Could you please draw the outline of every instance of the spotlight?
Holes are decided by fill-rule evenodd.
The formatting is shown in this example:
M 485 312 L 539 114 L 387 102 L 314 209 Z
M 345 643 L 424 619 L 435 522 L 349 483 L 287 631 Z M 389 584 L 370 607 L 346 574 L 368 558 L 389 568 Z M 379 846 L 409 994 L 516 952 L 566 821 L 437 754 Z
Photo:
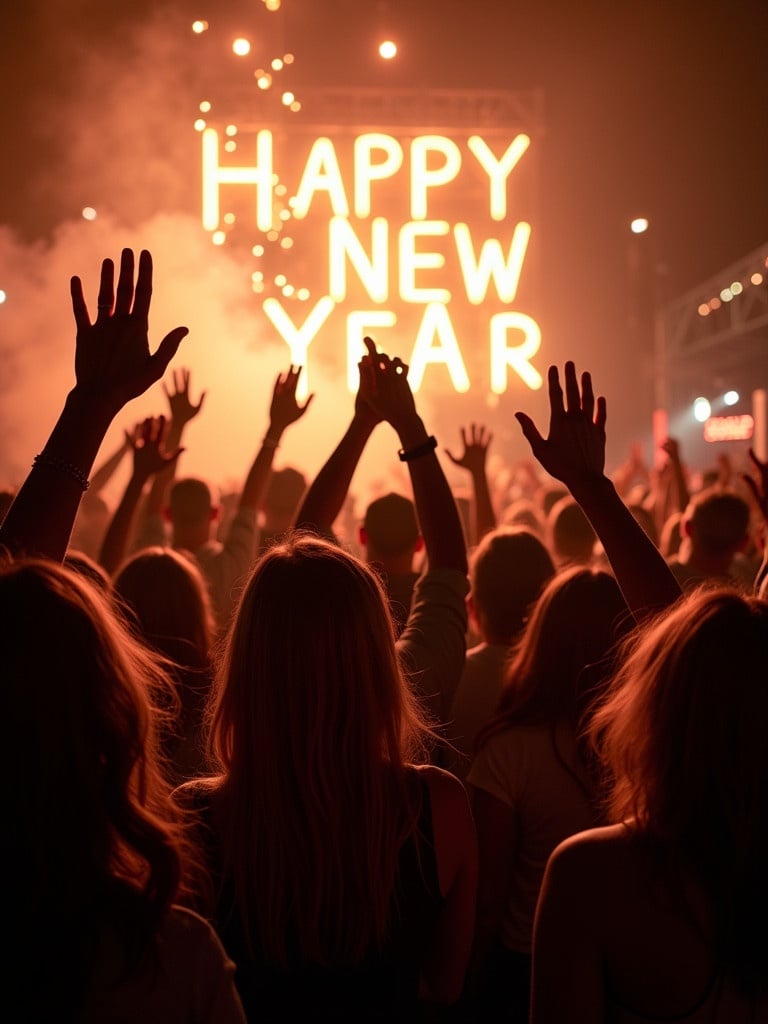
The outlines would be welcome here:
M 379 46 L 379 55 L 386 60 L 391 60 L 397 55 L 397 46 L 395 42 L 391 40 L 384 40 Z
M 647 231 L 649 226 L 648 220 L 643 217 L 632 219 L 630 226 L 630 230 L 635 234 L 641 234 Z
M 703 423 L 711 416 L 711 406 L 709 401 L 703 397 L 698 397 L 693 404 L 693 415 L 697 422 Z
M 736 405 L 739 402 L 740 398 L 738 391 L 734 390 L 728 390 L 723 396 L 723 401 L 725 405 L 730 406 Z

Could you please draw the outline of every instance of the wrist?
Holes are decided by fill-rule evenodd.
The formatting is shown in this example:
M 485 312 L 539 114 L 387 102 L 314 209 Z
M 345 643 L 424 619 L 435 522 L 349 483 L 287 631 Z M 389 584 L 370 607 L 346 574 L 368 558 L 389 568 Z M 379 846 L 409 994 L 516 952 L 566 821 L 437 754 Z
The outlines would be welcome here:
M 406 451 L 418 447 L 428 441 L 429 435 L 423 422 L 420 417 L 417 416 L 401 423 L 392 423 L 400 440 L 402 449 Z

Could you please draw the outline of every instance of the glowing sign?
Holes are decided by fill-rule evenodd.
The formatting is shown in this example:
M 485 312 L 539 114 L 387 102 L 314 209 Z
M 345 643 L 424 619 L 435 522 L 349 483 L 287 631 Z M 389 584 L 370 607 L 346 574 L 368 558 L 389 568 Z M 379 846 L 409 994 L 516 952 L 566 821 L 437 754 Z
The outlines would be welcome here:
M 461 145 L 451 137 L 434 134 L 418 135 L 405 142 L 386 133 L 369 132 L 353 137 L 346 162 L 336 142 L 325 135 L 314 139 L 295 175 L 295 193 L 283 200 L 288 190 L 275 166 L 283 138 L 266 128 L 255 132 L 255 163 L 236 166 L 221 157 L 219 132 L 210 126 L 202 131 L 202 220 L 204 228 L 220 237 L 222 219 L 229 225 L 237 219 L 230 213 L 221 218 L 221 189 L 242 185 L 255 193 L 251 216 L 267 242 L 274 242 L 291 220 L 291 236 L 302 221 L 325 224 L 325 283 L 310 309 L 283 305 L 282 298 L 309 294 L 309 279 L 281 284 L 281 298 L 269 296 L 262 301 L 263 313 L 290 349 L 291 360 L 306 367 L 299 384 L 304 396 L 310 391 L 309 347 L 339 307 L 346 316 L 346 375 L 351 391 L 357 386 L 357 363 L 364 352 L 363 335 L 394 327 L 412 309 L 417 319 L 409 329 L 414 339 L 409 378 L 417 391 L 429 366 L 442 366 L 456 392 L 469 391 L 470 379 L 455 327 L 457 313 L 482 310 L 486 323 L 490 389 L 497 394 L 507 391 L 510 371 L 532 390 L 542 388 L 542 375 L 532 362 L 541 345 L 541 330 L 530 313 L 508 308 L 516 299 L 533 229 L 524 218 L 510 224 L 510 178 L 530 145 L 530 138 L 522 133 L 494 148 L 479 135 L 470 135 Z M 446 199 L 461 203 L 467 188 L 460 180 L 468 171 L 474 175 L 472 195 L 491 224 L 492 237 L 463 217 L 454 221 L 446 217 Z M 400 205 L 400 222 L 381 213 Z M 506 238 L 495 237 L 495 225 L 504 225 Z M 294 249 L 294 238 L 281 248 Z
M 703 432 L 704 440 L 708 442 L 747 440 L 753 437 L 754 424 L 753 417 L 748 414 L 740 415 L 711 417 L 705 422 Z

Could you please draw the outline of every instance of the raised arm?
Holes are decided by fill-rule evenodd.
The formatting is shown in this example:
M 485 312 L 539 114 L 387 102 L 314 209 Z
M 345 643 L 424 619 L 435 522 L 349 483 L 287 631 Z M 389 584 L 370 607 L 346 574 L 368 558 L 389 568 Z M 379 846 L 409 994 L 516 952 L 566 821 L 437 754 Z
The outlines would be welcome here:
M 76 327 L 75 371 L 76 383 L 67 396 L 62 412 L 43 450 L 35 459 L 34 464 L 0 528 L 0 544 L 13 553 L 37 554 L 61 561 L 66 553 L 72 526 L 96 456 L 112 420 L 127 402 L 143 393 L 162 376 L 188 329 L 179 326 L 166 335 L 154 353 L 149 350 L 148 321 L 152 290 L 152 260 L 149 251 L 141 251 L 135 283 L 133 250 L 122 250 L 116 292 L 113 260 L 105 259 L 102 264 L 95 320 L 90 319 L 79 276 L 71 278 L 71 298 Z
M 343 436 L 308 488 L 295 518 L 295 526 L 313 530 L 327 537 L 333 536 L 333 526 L 344 506 L 352 479 L 366 445 L 374 429 L 381 419 L 369 403 L 366 395 L 369 379 L 362 376 L 362 363 L 360 363 L 361 376 L 352 419 Z M 376 348 L 370 338 L 364 338 L 369 353 Z
M 188 423 L 200 413 L 207 393 L 203 390 L 198 401 L 194 402 L 190 395 L 190 371 L 184 367 L 173 372 L 173 391 L 169 390 L 164 381 L 162 386 L 169 408 L 170 418 L 164 443 L 167 450 L 173 452 L 180 450 L 183 433 Z M 168 492 L 173 481 L 178 463 L 178 459 L 174 458 L 159 472 L 154 475 L 144 506 L 144 515 L 161 515 L 165 506 Z
M 465 451 L 459 456 L 455 456 L 446 448 L 445 453 L 455 465 L 467 470 L 472 477 L 473 489 L 473 536 L 468 540 L 471 546 L 477 545 L 482 538 L 496 527 L 497 519 L 492 503 L 486 470 L 487 451 L 493 436 L 484 426 L 471 423 L 469 431 L 461 427 L 461 436 Z
M 428 433 L 415 405 L 414 397 L 407 379 L 408 368 L 399 357 L 392 359 L 387 355 L 369 349 L 369 353 L 361 362 L 361 375 L 365 375 L 367 400 L 375 412 L 395 429 L 401 444 L 399 456 L 407 465 L 412 485 L 416 510 L 425 544 L 429 569 L 447 568 L 467 572 L 466 545 L 461 521 L 454 497 L 436 453 L 437 443 Z
M 310 395 L 302 406 L 296 399 L 296 389 L 301 370 L 301 366 L 291 366 L 284 374 L 279 374 L 275 382 L 270 406 L 268 427 L 254 460 L 248 472 L 238 503 L 239 508 L 257 509 L 262 501 L 270 475 L 275 453 L 288 426 L 300 419 L 308 409 L 314 396 Z
M 768 463 L 759 459 L 754 450 L 749 448 L 749 456 L 754 467 L 755 475 L 744 474 L 742 478 L 753 496 L 757 505 L 762 521 L 762 543 L 763 557 L 754 582 L 754 592 L 759 595 L 768 573 Z
M 114 574 L 124 558 L 128 540 L 137 507 L 147 481 L 175 463 L 181 452 L 181 448 L 168 452 L 165 447 L 166 422 L 163 416 L 155 418 L 150 417 L 138 424 L 133 434 L 126 434 L 127 441 L 133 452 L 133 470 L 122 497 L 113 515 L 104 537 L 99 556 L 99 562 L 110 575 Z
M 527 413 L 519 412 L 515 414 L 534 455 L 548 473 L 566 485 L 589 519 L 600 539 L 628 605 L 636 618 L 668 606 L 680 596 L 680 588 L 661 554 L 619 497 L 611 480 L 605 475 L 606 401 L 601 397 L 595 400 L 590 373 L 582 373 L 580 385 L 573 362 L 567 362 L 564 369 L 565 401 L 557 366 L 550 366 L 548 374 L 550 412 L 549 435 L 545 440 Z

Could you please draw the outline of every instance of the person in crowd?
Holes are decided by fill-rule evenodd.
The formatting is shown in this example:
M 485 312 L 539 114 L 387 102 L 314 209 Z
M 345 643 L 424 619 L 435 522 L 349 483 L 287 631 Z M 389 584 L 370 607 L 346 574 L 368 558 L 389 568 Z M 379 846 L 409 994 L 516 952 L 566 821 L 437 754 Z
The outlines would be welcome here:
M 485 426 L 471 423 L 469 429 L 461 427 L 461 437 L 464 450 L 461 455 L 454 455 L 446 448 L 446 454 L 453 464 L 469 472 L 472 480 L 472 500 L 470 520 L 471 527 L 468 534 L 467 543 L 470 549 L 475 548 L 485 535 L 496 527 L 497 520 L 491 496 L 486 468 L 487 452 L 493 437 Z
M 88 1024 L 112 1020 L 222 1024 L 244 1024 L 245 1016 L 233 982 L 234 967 L 209 923 L 177 902 L 196 877 L 184 828 L 159 756 L 157 709 L 152 696 L 165 680 L 161 664 L 123 628 L 105 594 L 61 563 L 94 458 L 112 420 L 125 404 L 160 378 L 187 330 L 174 328 L 151 354 L 147 327 L 152 284 L 151 254 L 142 250 L 135 285 L 133 251 L 123 249 L 116 292 L 112 260 L 102 261 L 97 317 L 90 319 L 79 278 L 73 278 L 71 289 L 76 326 L 75 381 L 56 424 L 0 527 L 0 608 L 0 654 L 8 759 L 2 790 L 7 826 L 2 844 L 3 866 L 11 882 L 5 903 L 6 923 L 14 941 L 7 944 L 5 997 L 16 1021 L 75 1020 Z
M 596 534 L 577 502 L 569 495 L 560 499 L 553 504 L 547 516 L 546 533 L 551 554 L 558 569 L 581 565 L 588 566 L 593 564 L 595 557 Z
M 170 548 L 147 548 L 129 557 L 116 572 L 113 582 L 113 591 L 138 638 L 167 659 L 167 666 L 175 691 L 171 706 L 172 714 L 163 733 L 163 746 L 175 784 L 206 773 L 204 715 L 212 678 L 213 648 L 216 631 L 215 618 L 204 578 L 191 558 Z
M 273 468 L 269 477 L 260 509 L 259 543 L 261 551 L 282 539 L 292 529 L 296 514 L 307 487 L 307 481 L 303 472 L 294 466 L 284 466 L 278 469 Z
M 477 736 L 475 756 L 467 777 L 478 835 L 480 858 L 477 921 L 469 1001 L 473 1020 L 482 1020 L 495 1006 L 506 1005 L 510 1020 L 528 1022 L 532 938 L 535 908 L 548 857 L 563 838 L 601 822 L 599 780 L 583 736 L 610 668 L 612 650 L 628 624 L 629 612 L 613 575 L 589 567 L 561 569 L 545 586 L 512 653 L 497 710 Z
M 686 590 L 706 582 L 730 582 L 747 590 L 752 588 L 755 566 L 738 562 L 737 557 L 749 544 L 750 510 L 747 501 L 733 490 L 723 490 L 716 486 L 697 492 L 693 495 L 683 516 L 681 527 L 684 540 L 678 553 L 669 560 L 672 571 L 682 588 Z
M 238 506 L 223 542 L 215 539 L 216 524 L 220 509 L 216 490 L 206 481 L 195 477 L 173 478 L 176 459 L 170 462 L 167 471 L 156 475 L 144 505 L 142 525 L 136 540 L 135 548 L 166 544 L 164 515 L 170 524 L 170 543 L 174 548 L 191 552 L 195 557 L 208 583 L 219 629 L 224 630 L 234 607 L 239 590 L 257 553 L 257 515 L 270 475 L 275 453 L 287 428 L 303 416 L 311 403 L 312 395 L 301 405 L 296 400 L 296 387 L 302 368 L 291 366 L 287 372 L 278 375 L 273 388 L 268 427 L 240 492 Z M 166 391 L 172 413 L 166 444 L 169 452 L 177 451 L 187 423 L 199 413 L 203 398 L 194 404 L 189 397 L 189 375 L 185 374 L 175 382 L 176 393 Z
M 421 573 L 414 568 L 417 557 L 424 549 L 424 539 L 420 530 L 413 501 L 407 496 L 390 491 L 372 500 L 366 507 L 363 521 L 359 528 L 358 537 L 366 562 L 375 566 L 384 583 L 398 635 L 402 632 L 410 611 L 414 589 Z
M 526 414 L 516 415 L 541 465 L 568 486 L 594 525 L 638 624 L 619 656 L 619 668 L 592 723 L 592 739 L 608 773 L 610 825 L 569 838 L 554 851 L 545 873 L 534 927 L 532 1024 L 553 1024 L 564 1019 L 629 1022 L 670 1019 L 715 1024 L 768 1021 L 768 943 L 763 925 L 768 905 L 763 866 L 768 848 L 768 767 L 762 726 L 768 713 L 768 605 L 728 585 L 697 588 L 684 597 L 668 565 L 634 521 L 604 474 L 606 402 L 595 398 L 589 373 L 578 379 L 573 362 L 565 365 L 565 400 L 556 366 L 549 370 L 551 417 L 547 439 Z
M 211 916 L 237 969 L 236 980 L 249 1020 L 279 1017 L 344 1021 L 416 1021 L 428 1006 L 454 1002 L 461 991 L 473 931 L 477 864 L 474 828 L 465 788 L 449 772 L 425 763 L 433 734 L 403 672 L 385 592 L 377 575 L 367 564 L 332 541 L 301 530 L 265 551 L 250 574 L 228 636 L 212 702 L 211 745 L 220 770 L 211 778 L 185 784 L 176 796 L 197 810 L 205 825 L 203 840 L 218 896 Z M 373 351 L 361 364 L 361 392 L 371 404 L 371 421 L 386 420 L 394 427 L 411 468 L 419 509 L 422 489 L 438 487 L 441 474 L 432 443 L 416 410 L 402 361 Z
M 531 607 L 555 572 L 553 561 L 543 542 L 532 532 L 523 528 L 499 527 L 486 534 L 470 557 L 470 590 L 467 600 L 470 625 L 481 641 L 467 652 L 464 669 L 452 703 L 450 722 L 451 751 L 449 763 L 452 771 L 463 780 L 474 754 L 476 736 L 495 711 L 502 689 L 504 675 L 512 644 L 523 630 Z
M 436 453 L 437 441 L 428 436 L 408 387 L 403 361 L 395 360 L 398 375 L 395 380 L 403 390 L 396 411 L 398 422 L 389 421 L 404 443 L 398 456 L 408 466 L 416 514 L 424 541 L 426 565 L 415 586 L 409 616 L 396 644 L 403 666 L 436 725 L 441 726 L 448 722 L 452 699 L 463 669 L 466 651 L 467 612 L 465 602 L 468 589 L 466 543 L 455 500 Z M 377 352 L 373 339 L 365 338 L 367 356 L 360 362 L 360 384 L 355 401 L 352 420 L 338 445 L 311 483 L 297 516 L 297 525 L 332 539 L 332 527 L 344 503 L 355 470 L 374 428 L 386 418 L 380 410 L 381 402 L 375 388 L 383 383 L 381 376 L 390 365 L 389 358 Z M 434 753 L 441 762 L 445 755 L 442 747 Z

